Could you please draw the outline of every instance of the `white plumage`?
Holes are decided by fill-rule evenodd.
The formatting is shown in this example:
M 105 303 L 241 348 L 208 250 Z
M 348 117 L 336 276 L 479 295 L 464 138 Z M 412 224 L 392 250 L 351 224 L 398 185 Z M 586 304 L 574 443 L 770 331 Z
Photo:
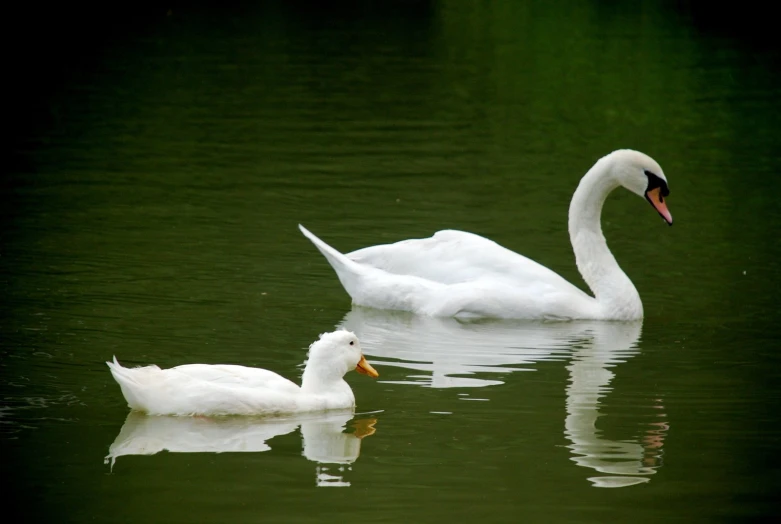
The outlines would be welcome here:
M 307 364 L 303 374 L 301 387 L 273 372 L 263 369 L 232 365 L 188 364 L 164 370 L 154 365 L 137 368 L 125 368 L 115 359 L 107 363 L 130 408 L 154 415 L 256 415 L 318 411 L 355 407 L 355 400 L 352 390 L 343 378 L 351 368 L 373 377 L 379 376 L 362 355 L 360 344 L 356 336 L 348 331 L 341 330 L 324 334 L 310 346 Z
M 667 223 L 672 224 L 672 218 L 663 199 L 670 193 L 661 166 L 645 154 L 630 150 L 618 150 L 600 159 L 584 176 L 573 196 L 569 211 L 569 232 L 578 268 L 595 296 L 588 295 L 551 270 L 486 238 L 470 233 L 451 230 L 439 231 L 430 238 L 406 240 L 391 244 L 368 247 L 344 255 L 324 242 L 301 225 L 299 227 L 328 260 L 354 304 L 381 309 L 403 310 L 425 315 L 443 317 L 472 317 L 543 319 L 587 319 L 632 320 L 642 318 L 643 310 L 639 295 L 631 281 L 621 269 L 609 249 L 602 233 L 600 219 L 603 203 L 612 189 L 622 186 L 647 199 Z

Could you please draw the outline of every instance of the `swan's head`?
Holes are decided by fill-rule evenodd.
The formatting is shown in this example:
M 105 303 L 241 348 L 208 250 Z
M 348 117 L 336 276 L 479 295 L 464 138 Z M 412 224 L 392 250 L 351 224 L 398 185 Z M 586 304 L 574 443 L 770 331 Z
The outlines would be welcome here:
M 619 184 L 641 197 L 645 198 L 668 224 L 672 226 L 673 220 L 664 199 L 670 194 L 667 180 L 659 164 L 650 157 L 640 152 L 631 150 L 617 150 L 600 160 L 610 162 L 611 170 Z
M 362 353 L 360 342 L 354 333 L 344 330 L 340 330 L 332 332 L 321 334 L 319 339 L 310 346 L 309 353 L 309 364 L 315 364 L 319 367 L 328 367 L 338 371 L 342 376 L 352 369 L 374 378 L 379 376 L 378 372 L 368 363 Z

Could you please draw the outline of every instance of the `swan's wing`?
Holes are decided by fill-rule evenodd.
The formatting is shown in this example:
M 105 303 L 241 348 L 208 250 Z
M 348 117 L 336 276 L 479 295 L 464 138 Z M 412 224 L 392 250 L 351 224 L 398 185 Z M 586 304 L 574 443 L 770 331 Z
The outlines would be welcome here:
M 432 316 L 452 316 L 514 318 L 581 318 L 594 307 L 594 299 L 552 271 L 525 257 L 504 248 L 494 242 L 474 234 L 451 230 L 441 231 L 430 238 L 409 240 L 366 248 L 345 255 L 340 253 L 300 225 L 303 234 L 314 243 L 335 270 L 343 286 L 356 304 L 381 309 L 407 310 Z
M 494 280 L 503 280 L 517 284 L 531 283 L 542 284 L 571 291 L 578 289 L 550 269 L 524 256 L 509 250 L 490 240 L 475 234 L 452 230 L 443 230 L 428 238 L 406 240 L 395 243 L 364 248 L 347 254 L 348 258 L 360 264 L 365 264 L 398 275 L 411 275 L 444 284 L 457 284 L 479 280 L 488 277 Z
M 440 292 L 435 291 L 428 296 L 421 311 L 432 316 L 442 317 L 477 318 L 514 318 L 564 320 L 582 318 L 584 312 L 593 307 L 594 299 L 562 279 L 558 285 L 539 279 L 522 280 L 505 278 L 494 275 L 489 275 L 473 281 L 446 285 Z
M 259 368 L 254 368 L 235 365 L 218 365 L 190 364 L 176 367 L 171 369 L 188 377 L 210 383 L 229 386 L 233 385 L 256 389 L 267 389 L 282 393 L 297 394 L 300 390 L 299 386 L 287 379 L 271 371 Z

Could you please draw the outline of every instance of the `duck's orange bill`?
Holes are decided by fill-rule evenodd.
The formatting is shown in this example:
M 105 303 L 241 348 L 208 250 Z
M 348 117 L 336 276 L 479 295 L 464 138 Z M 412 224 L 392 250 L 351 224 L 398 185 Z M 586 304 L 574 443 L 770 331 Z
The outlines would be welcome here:
M 364 356 L 361 356 L 361 359 L 356 367 L 356 371 L 362 374 L 367 375 L 373 378 L 378 378 L 379 374 L 366 360 Z

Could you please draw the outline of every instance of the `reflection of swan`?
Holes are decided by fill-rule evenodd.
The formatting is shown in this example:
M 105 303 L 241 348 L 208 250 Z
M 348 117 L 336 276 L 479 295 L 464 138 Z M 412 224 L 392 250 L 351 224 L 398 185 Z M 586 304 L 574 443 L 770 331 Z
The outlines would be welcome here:
M 664 428 L 649 433 L 645 446 L 631 441 L 613 441 L 602 438 L 595 425 L 599 412 L 600 398 L 608 392 L 608 386 L 614 374 L 609 368 L 626 360 L 638 352 L 636 345 L 641 333 L 642 322 L 621 323 L 585 321 L 562 323 L 525 322 L 521 321 L 461 322 L 455 319 L 426 317 L 404 313 L 355 307 L 345 317 L 340 325 L 355 332 L 360 339 L 365 355 L 384 358 L 383 365 L 394 365 L 414 370 L 415 374 L 397 383 L 423 385 L 437 388 L 490 386 L 502 382 L 480 378 L 466 378 L 461 375 L 469 375 L 532 369 L 535 362 L 572 359 L 569 365 L 570 383 L 567 388 L 565 435 L 572 443 L 570 448 L 576 456 L 571 459 L 579 465 L 614 475 L 646 475 L 654 473 L 664 436 Z M 647 481 L 647 477 L 613 477 L 590 478 L 597 486 L 618 486 Z
M 352 425 L 355 429 L 353 433 L 343 433 L 345 426 L 353 416 L 352 409 L 334 412 L 279 418 L 231 417 L 220 418 L 148 416 L 138 412 L 130 412 L 120 432 L 111 446 L 105 461 L 113 466 L 118 457 L 126 455 L 152 455 L 162 451 L 189 453 L 202 452 L 262 452 L 272 449 L 266 442 L 273 437 L 293 432 L 300 424 L 303 443 L 303 455 L 308 459 L 317 463 L 318 485 L 339 486 L 350 486 L 340 477 L 345 465 L 354 462 L 359 457 L 361 439 L 374 433 L 375 419 L 356 420 Z M 328 474 L 328 464 L 336 464 L 340 474 Z
M 382 361 L 383 365 L 404 367 L 418 371 L 429 372 L 431 376 L 417 374 L 400 383 L 424 385 L 437 388 L 458 387 L 479 387 L 503 383 L 501 381 L 462 377 L 457 375 L 472 375 L 476 373 L 505 373 L 512 371 L 532 369 L 527 365 L 542 361 L 565 360 L 570 353 L 571 339 L 583 332 L 582 323 L 550 323 L 514 321 L 465 322 L 450 318 L 433 318 L 402 312 L 355 307 L 345 317 L 339 326 L 356 332 L 366 354 L 399 361 Z
M 601 336 L 595 336 L 592 340 L 582 344 L 574 350 L 572 362 L 566 367 L 570 372 L 570 383 L 567 389 L 567 416 L 565 422 L 565 434 L 572 443 L 569 448 L 578 455 L 571 459 L 582 466 L 591 468 L 599 472 L 615 475 L 649 475 L 655 473 L 657 458 L 661 451 L 652 448 L 661 448 L 664 434 L 657 431 L 649 431 L 649 436 L 655 434 L 656 439 L 653 443 L 646 441 L 647 446 L 631 440 L 614 441 L 601 438 L 595 422 L 600 415 L 598 409 L 599 399 L 611 390 L 608 386 L 615 374 L 607 368 L 626 360 L 638 351 L 634 346 L 640 335 L 641 326 L 640 322 L 624 324 L 605 323 L 597 325 Z M 589 478 L 597 487 L 622 487 L 649 481 L 648 477 L 628 476 L 601 476 Z
M 578 268 L 595 297 L 588 295 L 548 268 L 476 234 L 450 230 L 440 231 L 430 238 L 404 240 L 397 243 L 367 247 L 345 255 L 339 252 L 299 225 L 301 231 L 328 260 L 354 304 L 381 309 L 403 310 L 436 317 L 635 320 L 643 318 L 643 308 L 638 292 L 628 276 L 622 271 L 606 243 L 600 221 L 603 204 L 613 190 L 621 186 L 647 200 L 669 225 L 673 222 L 665 201 L 669 193 L 667 182 L 659 164 L 645 154 L 630 150 L 617 150 L 599 159 L 582 178 L 572 198 L 569 210 L 569 233 Z

